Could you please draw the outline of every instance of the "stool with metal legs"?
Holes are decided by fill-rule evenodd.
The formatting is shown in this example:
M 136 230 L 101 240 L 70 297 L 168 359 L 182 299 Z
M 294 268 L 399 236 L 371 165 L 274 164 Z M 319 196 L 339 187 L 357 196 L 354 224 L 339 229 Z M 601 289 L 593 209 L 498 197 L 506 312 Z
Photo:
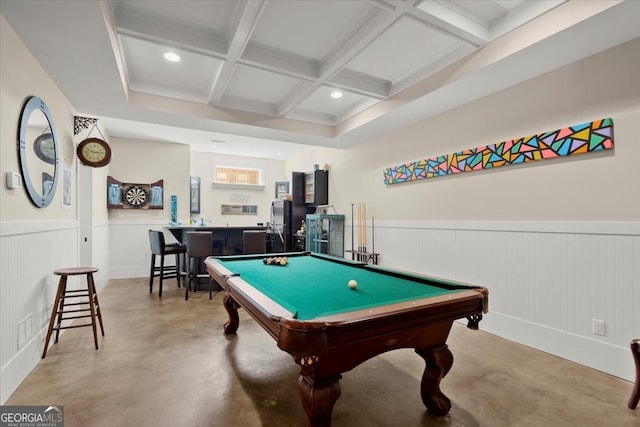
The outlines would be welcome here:
M 104 336 L 103 324 L 97 295 L 94 282 L 93 275 L 99 269 L 91 267 L 79 267 L 75 268 L 56 269 L 53 273 L 60 276 L 58 287 L 52 311 L 42 355 L 43 360 L 46 356 L 48 345 L 54 329 L 56 333 L 54 344 L 58 342 L 60 329 L 65 329 L 91 326 L 93 330 L 94 341 L 96 350 L 99 348 L 98 343 L 96 325 L 96 318 L 98 319 L 102 335 Z M 75 275 L 86 275 L 87 285 L 86 289 L 70 290 L 67 289 L 67 277 Z M 64 320 L 73 320 L 83 318 L 91 318 L 91 323 L 61 325 Z

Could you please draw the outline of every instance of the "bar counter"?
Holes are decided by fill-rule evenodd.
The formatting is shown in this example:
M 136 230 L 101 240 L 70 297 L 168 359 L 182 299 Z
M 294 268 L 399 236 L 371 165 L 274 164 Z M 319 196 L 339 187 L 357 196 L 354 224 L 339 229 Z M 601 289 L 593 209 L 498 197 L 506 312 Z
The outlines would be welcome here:
M 212 255 L 232 255 L 243 254 L 243 232 L 246 230 L 268 230 L 268 228 L 263 226 L 233 226 L 223 227 L 201 226 L 194 225 L 192 226 L 170 226 L 166 227 L 176 239 L 180 243 L 185 244 L 186 233 L 190 231 L 207 231 L 213 233 L 213 240 Z M 267 242 L 267 250 L 269 247 L 269 242 Z

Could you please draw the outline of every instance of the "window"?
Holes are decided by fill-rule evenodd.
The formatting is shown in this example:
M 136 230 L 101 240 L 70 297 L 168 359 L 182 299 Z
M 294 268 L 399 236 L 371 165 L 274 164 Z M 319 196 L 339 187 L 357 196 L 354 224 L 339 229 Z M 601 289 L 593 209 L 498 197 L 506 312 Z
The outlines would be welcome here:
M 265 171 L 267 170 L 265 161 L 262 159 L 258 159 L 230 156 L 216 156 L 212 158 L 212 187 L 230 189 L 235 188 L 247 190 L 264 190 Z
M 261 185 L 260 174 L 260 170 L 256 169 L 243 168 L 235 167 L 217 166 L 215 170 L 215 183 L 222 184 Z

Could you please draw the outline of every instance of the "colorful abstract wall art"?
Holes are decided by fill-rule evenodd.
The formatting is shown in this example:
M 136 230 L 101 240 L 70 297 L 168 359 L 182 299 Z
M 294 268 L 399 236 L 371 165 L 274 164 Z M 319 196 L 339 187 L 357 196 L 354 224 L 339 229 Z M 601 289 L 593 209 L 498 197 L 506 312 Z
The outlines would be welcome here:
M 599 151 L 613 148 L 613 122 L 611 118 L 606 118 L 581 124 L 553 131 L 506 141 L 496 144 L 469 149 L 425 159 L 384 169 L 384 182 L 388 185 L 484 169 L 488 169 L 540 160 Z

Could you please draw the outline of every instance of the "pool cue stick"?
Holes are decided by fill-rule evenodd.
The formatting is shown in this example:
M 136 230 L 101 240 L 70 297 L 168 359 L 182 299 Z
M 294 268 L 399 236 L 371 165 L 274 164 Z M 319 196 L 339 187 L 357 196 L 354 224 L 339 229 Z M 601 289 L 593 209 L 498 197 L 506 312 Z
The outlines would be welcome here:
M 351 246 L 352 260 L 355 260 L 354 242 L 355 238 L 354 231 L 354 204 L 351 204 L 351 226 L 352 230 L 351 235 L 352 239 L 351 240 Z
M 375 242 L 374 225 L 374 218 L 372 215 L 372 253 L 375 253 Z
M 362 232 L 363 228 L 362 221 L 362 202 L 360 202 L 358 206 L 358 220 L 359 226 L 358 247 L 358 260 L 362 262 L 362 250 L 363 252 L 362 244 L 363 246 L 362 237 Z

